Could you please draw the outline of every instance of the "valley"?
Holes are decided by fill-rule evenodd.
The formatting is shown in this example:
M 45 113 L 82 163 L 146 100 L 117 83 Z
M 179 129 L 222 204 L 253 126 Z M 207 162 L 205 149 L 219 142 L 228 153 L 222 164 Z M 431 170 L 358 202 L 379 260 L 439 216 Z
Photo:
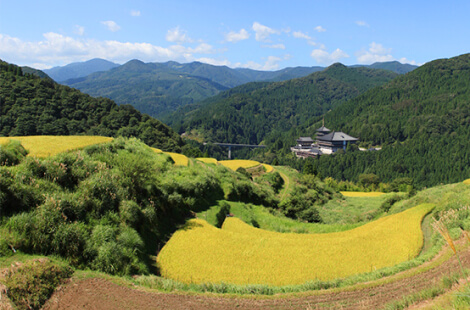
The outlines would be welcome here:
M 335 64 L 301 78 L 224 86 L 197 102 L 188 102 L 167 117 L 169 126 L 130 105 L 119 105 L 107 98 L 96 98 L 4 62 L 0 62 L 0 284 L 0 307 L 59 309 L 85 307 L 175 308 L 181 305 L 196 309 L 227 308 L 287 308 L 402 309 L 439 296 L 444 307 L 468 307 L 466 279 L 469 266 L 470 195 L 468 163 L 467 122 L 469 54 L 448 59 L 436 60 L 403 75 L 384 70 Z M 350 133 L 360 141 L 325 157 L 297 159 L 290 148 L 298 137 L 313 136 L 324 120 L 326 126 Z M 156 67 L 166 67 L 193 81 L 196 71 L 221 69 L 194 63 L 185 67 L 177 63 L 147 64 L 135 60 L 126 64 L 134 73 L 116 67 L 90 75 L 94 77 L 115 73 L 134 90 L 133 97 L 142 92 L 130 82 L 143 71 L 153 75 Z M 235 160 L 224 160 L 226 151 L 211 143 L 218 142 L 261 145 L 266 148 L 233 151 Z M 381 152 L 361 152 L 358 147 L 381 146 Z M 39 288 L 32 293 L 21 290 L 26 284 Z M 158 86 L 158 78 L 143 77 Z M 437 223 L 446 229 L 439 231 L 432 229 Z M 205 83 L 216 85 L 205 76 Z M 196 92 L 198 87 L 185 85 Z M 176 93 L 186 92 L 174 87 Z

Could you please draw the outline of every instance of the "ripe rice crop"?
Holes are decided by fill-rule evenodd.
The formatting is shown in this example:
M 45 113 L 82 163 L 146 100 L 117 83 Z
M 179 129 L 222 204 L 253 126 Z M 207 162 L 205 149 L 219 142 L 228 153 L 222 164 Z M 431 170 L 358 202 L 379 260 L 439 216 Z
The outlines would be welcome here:
M 300 234 L 271 232 L 252 227 L 236 218 L 227 218 L 221 230 L 200 219 L 190 220 L 185 228 L 176 232 L 158 255 L 157 262 L 163 276 L 186 283 L 208 283 L 253 284 L 282 285 L 301 284 L 315 279 L 329 280 L 372 271 L 383 267 L 392 266 L 412 258 L 419 254 L 423 241 L 421 222 L 423 218 L 435 205 L 424 204 L 400 213 L 388 216 L 349 231 L 324 234 Z
M 5 142 L 10 139 L 20 141 L 24 148 L 29 151 L 28 156 L 41 157 L 53 156 L 53 155 L 67 151 L 83 148 L 90 145 L 107 142 L 111 141 L 114 138 L 97 136 L 24 136 L 20 137 L 8 137 L 0 138 L 0 144 Z
M 266 170 L 267 173 L 269 173 L 273 171 L 275 169 L 270 165 L 266 164 L 262 164 Z
M 166 154 L 170 155 L 173 160 L 175 163 L 175 165 L 182 166 L 188 166 L 189 162 L 189 159 L 185 155 L 177 153 L 169 152 L 163 152 Z
M 218 162 L 226 167 L 231 169 L 235 171 L 239 168 L 242 167 L 246 169 L 247 168 L 255 167 L 256 166 L 260 165 L 260 163 L 256 161 L 250 160 L 224 160 Z
M 470 185 L 470 179 L 467 179 L 463 181 L 463 183 L 468 185 L 469 183 Z
M 339 192 L 344 196 L 349 197 L 378 197 L 384 195 L 384 193 L 382 192 L 358 192 L 344 191 Z
M 216 164 L 219 162 L 214 158 L 195 158 L 199 161 L 209 164 Z

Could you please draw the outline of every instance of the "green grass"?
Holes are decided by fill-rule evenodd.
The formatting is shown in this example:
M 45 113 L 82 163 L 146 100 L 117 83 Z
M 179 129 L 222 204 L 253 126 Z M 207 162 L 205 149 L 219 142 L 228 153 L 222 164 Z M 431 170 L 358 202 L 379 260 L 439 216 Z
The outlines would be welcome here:
M 330 224 L 330 225 L 311 223 L 300 222 L 286 217 L 280 213 L 275 211 L 270 212 L 269 210 L 264 207 L 251 204 L 246 204 L 238 202 L 228 202 L 231 207 L 231 213 L 245 222 L 253 226 L 257 226 L 262 229 L 279 232 L 310 233 L 326 233 L 344 231 L 360 226 L 360 223 L 352 224 Z M 215 226 L 216 220 L 216 215 L 220 209 L 220 205 L 216 205 L 205 211 L 197 213 L 197 217 L 205 220 Z
M 389 193 L 376 197 L 344 197 L 344 199 L 337 199 L 331 200 L 323 206 L 318 208 L 324 223 L 328 224 L 332 223 L 339 224 L 350 224 L 370 221 L 382 213 L 378 210 L 383 202 L 388 198 L 398 193 Z M 406 195 L 402 193 L 399 195 Z

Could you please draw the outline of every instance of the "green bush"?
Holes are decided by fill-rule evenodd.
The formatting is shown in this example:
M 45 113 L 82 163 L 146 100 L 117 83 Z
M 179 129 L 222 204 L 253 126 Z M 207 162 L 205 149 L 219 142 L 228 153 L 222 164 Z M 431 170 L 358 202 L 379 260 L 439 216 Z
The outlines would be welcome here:
M 138 204 L 134 201 L 126 200 L 127 201 L 122 201 L 119 207 L 119 211 L 121 222 L 131 227 L 136 228 L 137 228 L 142 221 L 143 217 L 142 211 Z
M 28 261 L 22 264 L 17 264 L 13 266 L 6 272 L 4 284 L 7 288 L 7 294 L 11 301 L 15 304 L 18 309 L 40 309 L 43 304 L 48 300 L 58 285 L 73 274 L 73 270 L 69 266 L 56 264 L 47 259 L 37 259 Z
M 6 144 L 0 145 L 0 166 L 11 166 L 19 164 L 26 156 L 28 152 L 21 144 L 19 141 L 13 140 L 9 140 Z
M 393 204 L 403 199 L 404 199 L 404 197 L 399 195 L 394 195 L 388 198 L 381 204 L 380 209 L 381 210 L 386 213 L 389 211 Z
M 219 211 L 216 215 L 216 227 L 221 228 L 226 217 L 230 212 L 230 205 L 227 203 L 222 201 L 221 206 Z

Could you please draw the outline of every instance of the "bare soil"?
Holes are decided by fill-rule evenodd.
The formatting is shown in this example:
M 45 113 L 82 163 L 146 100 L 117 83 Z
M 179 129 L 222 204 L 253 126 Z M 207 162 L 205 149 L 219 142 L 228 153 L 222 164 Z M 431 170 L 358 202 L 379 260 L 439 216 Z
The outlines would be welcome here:
M 126 287 L 101 278 L 77 279 L 72 279 L 65 285 L 59 288 L 43 308 L 48 310 L 57 309 L 212 309 L 369 309 L 381 309 L 385 304 L 401 299 L 405 296 L 422 291 L 440 282 L 444 276 L 448 276 L 459 271 L 459 265 L 456 257 L 452 256 L 449 260 L 427 271 L 414 275 L 416 270 L 412 269 L 390 277 L 399 279 L 384 283 L 384 281 L 375 281 L 367 284 L 368 288 L 361 284 L 348 288 L 326 290 L 302 293 L 295 295 L 281 295 L 266 297 L 230 297 L 214 294 L 164 293 L 151 291 L 136 287 Z M 470 268 L 470 248 L 466 247 L 459 255 L 465 268 Z M 410 275 L 402 278 L 406 274 Z

